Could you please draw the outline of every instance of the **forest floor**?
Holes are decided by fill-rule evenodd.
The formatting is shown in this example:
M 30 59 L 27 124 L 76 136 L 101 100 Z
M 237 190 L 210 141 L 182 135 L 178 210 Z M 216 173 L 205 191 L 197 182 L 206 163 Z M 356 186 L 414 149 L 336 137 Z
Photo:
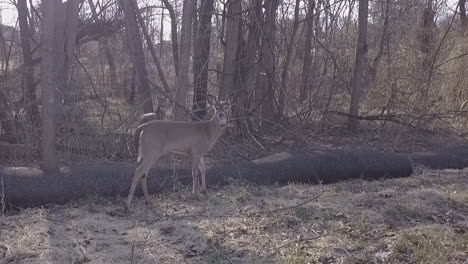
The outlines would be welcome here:
M 177 191 L 154 194 L 151 206 L 147 207 L 140 196 L 134 200 L 132 214 L 122 212 L 124 197 L 111 198 L 91 197 L 66 204 L 6 212 L 0 219 L 0 263 L 225 263 L 321 263 L 468 263 L 468 169 L 435 171 L 421 169 L 413 177 L 378 181 L 354 180 L 326 185 L 257 186 L 243 182 L 235 182 L 225 187 L 209 186 L 207 195 L 197 198 L 191 197 L 189 185 Z M 351 136 L 341 129 L 332 129 L 328 131 L 303 133 L 298 137 L 295 131 L 276 131 L 275 137 L 258 137 L 256 142 L 252 139 L 230 145 L 218 144 L 207 158 L 209 164 L 245 158 L 252 159 L 291 149 L 366 149 L 402 152 L 426 151 L 466 143 L 463 138 L 448 134 L 395 129 L 367 129 Z
M 123 198 L 109 199 L 94 197 L 72 202 L 66 205 L 55 205 L 50 207 L 23 209 L 0 217 L 0 263 L 214 263 L 446 263 L 468 263 L 468 169 L 464 170 L 420 171 L 413 177 L 378 181 L 355 180 L 327 185 L 254 186 L 250 184 L 236 182 L 221 188 L 210 186 L 208 194 L 197 199 L 191 196 L 188 186 L 180 191 L 153 195 L 151 206 L 147 207 L 141 197 L 135 198 L 132 214 L 127 214 L 122 211 Z

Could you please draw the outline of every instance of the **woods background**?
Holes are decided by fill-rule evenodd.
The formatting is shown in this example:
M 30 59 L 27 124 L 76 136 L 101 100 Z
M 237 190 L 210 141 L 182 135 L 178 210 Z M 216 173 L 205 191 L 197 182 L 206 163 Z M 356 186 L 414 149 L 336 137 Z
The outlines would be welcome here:
M 1 165 L 16 166 L 20 165 L 39 166 L 46 170 L 55 170 L 62 165 L 132 161 L 131 134 L 141 120 L 141 114 L 155 112 L 160 119 L 193 120 L 211 118 L 206 103 L 207 92 L 223 99 L 234 93 L 236 98 L 233 116 L 234 126 L 229 128 L 218 149 L 240 158 L 252 158 L 277 148 L 307 148 L 311 138 L 341 131 L 345 135 L 388 133 L 396 137 L 409 133 L 426 133 L 463 136 L 467 133 L 468 93 L 468 23 L 465 0 L 450 1 L 442 0 L 267 0 L 165 0 L 161 1 L 109 0 L 28 1 L 19 0 L 10 2 L 16 8 L 17 20 L 13 26 L 3 25 L 0 29 L 0 48 L 1 64 L 0 85 Z M 395 151 L 415 150 L 407 145 L 405 150 L 394 146 Z

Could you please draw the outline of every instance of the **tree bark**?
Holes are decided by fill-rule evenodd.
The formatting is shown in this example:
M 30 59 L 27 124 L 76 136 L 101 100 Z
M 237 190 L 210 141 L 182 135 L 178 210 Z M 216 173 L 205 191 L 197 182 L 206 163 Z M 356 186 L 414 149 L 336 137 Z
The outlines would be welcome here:
M 306 151 L 284 152 L 251 161 L 240 162 L 234 165 L 219 165 L 211 167 L 207 171 L 209 185 L 225 185 L 230 183 L 230 179 L 238 179 L 261 185 L 298 183 L 315 184 L 335 183 L 343 180 L 358 179 L 375 180 L 410 176 L 418 167 L 423 166 L 430 169 L 461 169 L 468 166 L 468 145 L 454 148 L 431 152 L 405 154 L 401 153 L 389 153 L 373 151 L 328 151 L 310 152 Z M 0 168 L 0 177 L 3 181 L 5 202 L 16 207 L 39 206 L 47 204 L 62 203 L 92 195 L 97 195 L 113 197 L 117 195 L 127 196 L 129 190 L 134 171 L 134 167 L 120 166 L 104 166 L 86 167 L 80 167 L 62 168 L 60 177 L 48 177 L 47 173 L 31 168 Z M 151 193 L 172 189 L 172 182 L 166 180 L 167 176 L 172 174 L 172 168 L 159 167 L 151 170 L 148 176 L 148 186 Z M 190 168 L 180 168 L 178 181 L 184 184 L 190 184 L 192 179 Z M 137 195 L 141 195 L 141 191 L 137 191 Z
M 178 44 L 177 23 L 177 18 L 174 9 L 168 0 L 162 0 L 165 6 L 168 10 L 171 21 L 171 37 L 173 53 L 174 65 L 176 75 L 180 74 L 179 73 L 179 49 Z
M 466 27 L 468 26 L 468 21 L 466 9 L 466 0 L 459 0 L 458 5 L 459 5 L 460 15 L 461 23 L 464 28 L 463 30 L 466 31 Z
M 130 55 L 134 68 L 136 72 L 137 81 L 139 88 L 139 93 L 140 101 L 142 101 L 143 106 L 143 110 L 145 113 L 149 113 L 153 112 L 152 95 L 150 88 L 142 42 L 137 22 L 136 9 L 136 5 L 135 0 L 121 0 L 123 5 L 125 16 L 127 35 L 129 39 L 130 49 Z
M 169 85 L 167 81 L 159 59 L 156 53 L 152 39 L 149 34 L 145 23 L 136 2 L 135 3 L 135 7 L 137 18 L 142 29 L 143 34 L 147 43 L 148 48 L 153 59 L 153 61 L 157 69 L 158 73 L 158 74 L 163 85 L 164 89 L 167 94 L 167 96 L 172 97 Z
M 437 26 L 435 19 L 436 12 L 434 9 L 434 5 L 433 0 L 427 0 L 426 5 L 423 10 L 422 17 L 421 29 L 419 37 L 420 45 L 420 49 L 422 60 L 421 64 L 422 73 L 427 75 L 427 83 L 421 86 L 420 93 L 420 102 L 415 104 L 416 112 L 422 113 L 426 113 L 429 109 L 430 105 L 430 94 L 429 96 L 430 88 L 430 82 L 432 78 L 433 72 L 433 62 L 435 50 L 435 37 L 436 35 L 435 30 Z
M 119 94 L 118 87 L 117 74 L 115 62 L 114 57 L 109 46 L 108 40 L 107 37 L 104 37 L 99 39 L 99 45 L 103 52 L 109 67 L 109 79 L 110 85 L 111 90 L 113 90 L 115 94 Z M 91 11 L 92 14 L 96 23 L 100 23 L 101 21 L 98 16 L 95 5 L 94 6 L 93 0 L 88 0 L 88 3 L 90 7 Z
M 283 67 L 281 78 L 281 83 L 279 99 L 279 111 L 282 115 L 284 113 L 285 91 L 287 89 L 289 78 L 289 70 L 293 53 L 293 49 L 295 46 L 295 38 L 298 30 L 299 22 L 300 0 L 296 0 L 295 4 L 294 13 L 294 18 L 292 31 L 290 41 L 288 44 L 287 49 L 285 60 Z
M 349 112 L 350 116 L 348 120 L 348 129 L 351 131 L 356 131 L 359 125 L 359 121 L 356 117 L 359 115 L 360 101 L 361 94 L 363 81 L 363 70 L 365 61 L 365 57 L 367 53 L 367 36 L 368 14 L 368 0 L 359 0 L 358 25 L 358 35 L 357 40 L 355 60 L 352 80 L 351 85 L 351 99 L 350 108 Z
M 45 171 L 57 172 L 58 168 L 56 140 L 57 111 L 56 94 L 57 90 L 66 89 L 67 85 L 69 71 L 76 41 L 78 21 L 79 4 L 80 0 L 70 0 L 65 3 L 57 0 L 42 0 L 43 14 L 43 28 L 41 45 L 42 49 L 41 72 L 41 81 L 42 121 L 41 125 L 42 133 L 42 140 L 41 144 L 42 156 L 42 166 Z
M 10 136 L 17 136 L 16 128 L 14 124 L 9 102 L 10 101 L 6 92 L 5 93 L 5 88 L 7 84 L 7 80 L 9 56 L 10 56 L 7 50 L 6 42 L 3 34 L 3 30 L 4 29 L 0 28 L 0 47 L 3 72 L 1 77 L 0 98 L 0 124 L 5 133 Z
M 306 27 L 305 41 L 304 56 L 304 61 L 302 71 L 302 83 L 301 87 L 300 100 L 304 101 L 308 99 L 310 95 L 311 84 L 313 73 L 311 72 L 312 58 L 312 47 L 313 29 L 314 29 L 313 25 L 314 19 L 315 0 L 309 0 L 309 2 L 306 18 L 306 23 L 305 27 Z
M 273 90 L 275 69 L 274 53 L 276 38 L 276 17 L 279 1 L 277 0 L 273 0 L 265 2 L 265 18 L 263 24 L 263 33 L 261 36 L 261 56 L 259 62 L 259 70 L 257 74 L 256 100 L 260 105 L 260 112 L 262 119 L 261 126 L 271 126 L 271 121 L 275 120 L 274 95 L 274 88 Z
M 225 98 L 227 94 L 234 92 L 234 85 L 236 78 L 236 71 L 238 59 L 237 57 L 239 44 L 239 28 L 241 20 L 241 13 L 242 9 L 241 4 L 241 0 L 232 0 L 228 2 L 227 12 L 225 48 L 223 69 L 222 82 L 219 93 L 219 98 Z
M 259 69 L 257 55 L 259 54 L 260 32 L 260 22 L 262 18 L 262 0 L 252 0 L 248 8 L 248 34 L 246 43 L 243 52 L 241 66 L 241 78 L 245 76 L 243 80 L 244 86 L 247 93 L 244 95 L 245 99 L 241 107 L 243 107 L 245 111 L 245 118 L 253 114 L 248 110 L 252 110 L 248 100 L 252 98 L 255 92 L 255 86 Z
M 33 62 L 32 54 L 30 44 L 30 32 L 28 22 L 28 14 L 29 14 L 26 0 L 18 0 L 18 4 L 17 4 L 20 33 L 23 62 L 24 67 L 23 72 L 23 90 L 25 101 L 25 107 L 26 113 L 30 121 L 31 127 L 35 129 L 32 130 L 34 134 L 40 124 L 40 119 L 36 96 L 34 83 Z M 35 142 L 39 135 L 37 133 L 32 135 Z
M 42 72 L 41 83 L 41 94 L 42 108 L 41 112 L 42 116 L 42 143 L 41 147 L 42 151 L 42 168 L 47 173 L 58 170 L 58 166 L 56 146 L 56 122 L 57 117 L 56 108 L 56 93 L 55 80 L 56 70 L 54 66 L 54 59 L 56 55 L 54 51 L 55 45 L 54 40 L 56 21 L 56 10 L 58 9 L 59 1 L 55 0 L 42 0 L 43 16 L 43 25 L 41 45 L 42 51 L 41 68 Z
M 193 64 L 194 82 L 194 87 L 193 110 L 195 115 L 198 119 L 202 119 L 205 117 L 206 113 L 207 100 L 208 76 L 209 56 L 211 47 L 211 21 L 214 10 L 214 0 L 201 0 L 200 4 L 199 13 L 200 17 L 196 40 L 194 43 L 194 60 Z
M 181 37 L 179 55 L 180 55 L 179 68 L 179 72 L 177 76 L 177 85 L 174 108 L 174 116 L 175 120 L 184 120 L 186 112 L 186 103 L 189 85 L 189 65 L 191 48 L 192 34 L 192 20 L 194 0 L 184 0 L 182 21 L 181 32 Z
M 160 58 L 163 58 L 164 42 L 164 20 L 165 16 L 164 9 L 165 11 L 164 7 L 161 7 L 161 12 L 160 29 L 159 42 L 160 46 L 159 53 Z

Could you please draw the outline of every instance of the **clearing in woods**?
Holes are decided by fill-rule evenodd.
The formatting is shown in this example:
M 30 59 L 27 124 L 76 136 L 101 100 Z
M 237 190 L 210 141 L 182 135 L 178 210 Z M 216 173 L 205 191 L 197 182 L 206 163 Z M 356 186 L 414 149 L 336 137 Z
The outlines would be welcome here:
M 239 182 L 220 189 L 210 185 L 208 195 L 198 200 L 189 197 L 189 188 L 175 192 L 153 195 L 153 205 L 149 210 L 145 205 L 142 197 L 137 198 L 133 205 L 134 213 L 130 215 L 120 214 L 124 197 L 114 199 L 88 198 L 61 206 L 25 209 L 0 217 L 0 263 L 257 263 L 468 263 L 468 170 L 425 171 L 421 170 L 416 177 L 369 182 L 356 180 L 323 186 L 298 185 L 259 187 Z

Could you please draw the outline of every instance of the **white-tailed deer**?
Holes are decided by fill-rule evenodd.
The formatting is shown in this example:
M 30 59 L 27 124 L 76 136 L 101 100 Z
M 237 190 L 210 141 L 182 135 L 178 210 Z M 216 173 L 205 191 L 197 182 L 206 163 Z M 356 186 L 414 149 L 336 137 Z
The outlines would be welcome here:
M 134 143 L 138 150 L 137 166 L 126 203 L 127 210 L 129 209 L 136 187 L 140 181 L 146 203 L 148 204 L 150 200 L 149 194 L 147 188 L 147 179 L 148 173 L 151 168 L 160 157 L 168 153 L 173 153 L 186 155 L 191 157 L 193 185 L 192 191 L 195 196 L 199 194 L 199 184 L 198 170 L 200 170 L 201 178 L 202 191 L 206 192 L 206 169 L 203 155 L 210 151 L 227 126 L 232 102 L 231 98 L 226 101 L 218 101 L 212 96 L 208 96 L 208 102 L 214 109 L 214 114 L 211 120 L 195 121 L 174 121 L 154 120 L 141 124 L 136 130 L 134 136 Z

